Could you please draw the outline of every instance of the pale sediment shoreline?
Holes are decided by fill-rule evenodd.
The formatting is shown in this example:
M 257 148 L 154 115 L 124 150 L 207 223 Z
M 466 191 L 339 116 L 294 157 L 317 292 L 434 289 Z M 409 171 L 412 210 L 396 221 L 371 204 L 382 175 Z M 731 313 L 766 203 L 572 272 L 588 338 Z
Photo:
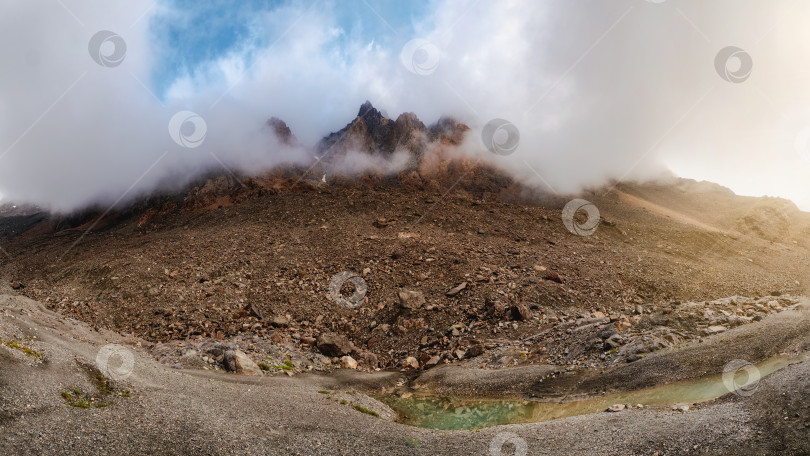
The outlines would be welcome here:
M 790 366 L 763 379 L 751 396 L 727 395 L 683 412 L 657 408 L 635 409 L 614 413 L 597 413 L 541 423 L 497 426 L 476 431 L 434 431 L 395 423 L 386 407 L 363 394 L 405 383 L 400 372 L 364 373 L 341 371 L 328 375 L 267 376 L 255 378 L 217 372 L 173 369 L 157 363 L 133 340 L 56 315 L 24 297 L 3 296 L 0 325 L 4 338 L 12 334 L 33 338 L 31 348 L 44 354 L 44 361 L 37 361 L 17 350 L 0 350 L 1 454 L 387 454 L 496 454 L 499 442 L 512 440 L 532 454 L 806 454 L 808 430 L 798 417 L 798 408 L 810 405 L 810 361 Z M 610 391 L 664 383 L 718 371 L 728 360 L 739 358 L 755 362 L 778 353 L 805 350 L 810 346 L 810 319 L 805 304 L 796 310 L 784 312 L 681 349 L 670 349 L 605 372 L 596 379 L 593 374 L 570 377 L 559 385 L 588 395 L 598 381 Z M 131 375 L 118 386 L 131 389 L 131 397 L 115 397 L 107 407 L 85 409 L 66 405 L 59 392 L 75 388 L 91 391 L 92 381 L 75 360 L 92 362 L 100 347 L 112 342 L 130 348 L 136 361 Z M 434 369 L 417 382 L 457 392 L 472 388 L 480 395 L 495 391 L 500 375 L 515 383 L 538 374 L 527 369 L 502 369 L 487 382 L 476 382 L 481 370 L 445 367 L 450 376 Z M 356 410 L 354 405 L 379 413 L 380 418 Z

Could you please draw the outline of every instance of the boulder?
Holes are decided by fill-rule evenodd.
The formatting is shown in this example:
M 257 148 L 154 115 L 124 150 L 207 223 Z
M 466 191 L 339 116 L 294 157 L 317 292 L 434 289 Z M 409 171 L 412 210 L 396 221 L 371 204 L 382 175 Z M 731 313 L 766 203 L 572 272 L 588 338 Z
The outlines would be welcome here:
M 409 356 L 402 361 L 402 367 L 407 368 L 418 369 L 419 365 L 418 361 L 415 357 Z
M 510 311 L 512 319 L 516 321 L 527 321 L 531 320 L 532 314 L 531 310 L 529 308 L 525 303 L 522 302 L 512 305 Z
M 412 310 L 421 308 L 425 304 L 425 300 L 424 296 L 422 292 L 402 289 L 398 293 L 400 308 Z
M 261 375 L 261 370 L 256 363 L 255 363 L 243 352 L 239 350 L 228 350 L 224 351 L 223 364 L 226 370 L 244 375 Z
M 348 355 L 353 350 L 353 345 L 345 336 L 332 332 L 320 334 L 316 341 L 316 346 L 324 355 L 332 357 L 338 357 Z
M 485 347 L 480 343 L 475 343 L 469 347 L 466 352 L 466 358 L 473 358 L 482 355 L 485 351 Z
M 358 365 L 357 361 L 353 358 L 350 356 L 343 356 L 341 359 L 341 367 L 345 369 L 357 369 Z

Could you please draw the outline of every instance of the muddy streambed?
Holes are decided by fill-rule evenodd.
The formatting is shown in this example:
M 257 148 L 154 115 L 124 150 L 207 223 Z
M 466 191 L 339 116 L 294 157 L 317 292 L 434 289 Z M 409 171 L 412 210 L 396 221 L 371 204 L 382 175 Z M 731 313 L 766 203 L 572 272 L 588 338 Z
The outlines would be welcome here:
M 579 415 L 602 412 L 615 404 L 624 404 L 650 406 L 662 406 L 674 404 L 690 404 L 708 401 L 732 392 L 743 395 L 753 394 L 761 378 L 788 366 L 808 359 L 808 353 L 796 355 L 777 355 L 754 365 L 739 360 L 729 363 L 724 373 L 631 391 L 617 393 L 581 400 L 565 402 L 548 402 L 532 400 L 479 398 L 438 396 L 427 393 L 410 393 L 402 395 L 377 396 L 377 399 L 388 405 L 398 413 L 400 422 L 419 427 L 444 430 L 476 429 L 495 425 L 546 421 Z

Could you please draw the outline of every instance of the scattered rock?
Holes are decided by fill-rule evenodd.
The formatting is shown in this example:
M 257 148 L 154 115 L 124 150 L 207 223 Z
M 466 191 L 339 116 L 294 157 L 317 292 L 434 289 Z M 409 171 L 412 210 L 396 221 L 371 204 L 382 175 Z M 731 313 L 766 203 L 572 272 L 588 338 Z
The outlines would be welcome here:
M 243 352 L 239 350 L 227 350 L 224 352 L 223 365 L 226 370 L 240 374 L 247 375 L 261 375 L 261 369 Z
M 424 368 L 426 369 L 437 366 L 441 360 L 441 356 L 437 355 L 434 356 L 433 356 L 424 364 Z
M 341 367 L 345 369 L 357 369 L 358 364 L 356 360 L 350 356 L 343 356 L 341 359 Z
M 506 312 L 506 308 L 505 304 L 500 301 L 489 301 L 489 299 L 486 303 L 487 314 L 492 317 L 499 319 L 504 317 Z
M 236 350 L 238 351 L 234 351 L 234 359 L 237 373 L 245 375 L 260 375 L 262 374 L 261 370 L 257 364 L 243 352 Z
M 709 335 L 721 333 L 726 331 L 728 329 L 724 326 L 720 325 L 715 325 L 713 326 L 709 326 L 704 332 L 704 334 Z
M 607 339 L 604 343 L 605 350 L 618 349 L 622 344 L 622 337 L 618 334 L 614 334 Z
M 551 281 L 562 284 L 563 283 L 563 279 L 562 278 L 558 273 L 551 271 L 544 275 L 543 279 Z
M 373 222 L 373 226 L 377 228 L 385 228 L 389 226 L 391 226 L 392 223 L 393 222 L 384 218 L 378 218 Z
M 347 337 L 333 332 L 323 333 L 317 338 L 316 343 L 317 348 L 325 355 L 335 357 L 343 356 L 349 354 L 352 350 L 353 346 Z
M 300 342 L 305 345 L 314 345 L 316 341 L 315 337 L 303 336 L 300 338 Z
M 287 317 L 283 316 L 275 316 L 269 321 L 272 326 L 281 328 L 288 327 L 290 323 L 290 321 Z
M 421 308 L 425 303 L 425 299 L 423 293 L 419 291 L 415 291 L 411 290 L 402 289 L 398 291 L 399 302 L 401 308 L 410 310 L 417 309 Z
M 527 321 L 531 320 L 532 314 L 531 310 L 529 308 L 525 303 L 521 302 L 521 303 L 514 304 L 511 308 L 511 318 L 516 321 Z
M 254 303 L 251 303 L 247 305 L 243 308 L 248 312 L 248 315 L 254 316 L 260 320 L 264 320 L 264 316 L 262 312 Z
M 449 334 L 455 337 L 456 337 L 460 336 L 463 326 L 460 324 L 453 324 L 448 330 Z
M 606 409 L 606 412 L 618 412 L 624 410 L 626 408 L 625 404 L 615 404 Z
M 24 286 L 21 282 L 16 281 L 12 281 L 10 285 L 13 290 L 19 290 L 25 287 Z
M 377 356 L 373 353 L 366 350 L 360 350 L 356 352 L 355 351 L 354 355 L 359 363 L 366 367 L 371 369 L 376 368 L 380 365 Z
M 480 343 L 475 343 L 469 347 L 466 352 L 466 358 L 473 358 L 482 355 L 485 351 L 485 347 Z
M 462 290 L 466 289 L 467 285 L 467 282 L 463 282 L 458 285 L 450 290 L 446 292 L 446 296 L 451 297 L 453 297 L 459 294 Z
M 402 366 L 405 368 L 419 369 L 419 365 L 418 361 L 415 357 L 409 356 L 402 361 Z

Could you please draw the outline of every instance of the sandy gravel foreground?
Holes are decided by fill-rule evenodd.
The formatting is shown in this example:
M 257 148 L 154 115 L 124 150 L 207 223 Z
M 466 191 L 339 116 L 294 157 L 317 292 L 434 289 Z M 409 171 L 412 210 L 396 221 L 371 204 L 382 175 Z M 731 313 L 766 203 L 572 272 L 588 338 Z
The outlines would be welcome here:
M 402 379 L 398 373 L 311 375 L 253 378 L 220 373 L 173 369 L 157 363 L 135 341 L 104 330 L 99 331 L 46 310 L 41 304 L 19 296 L 1 295 L 0 300 L 0 339 L 20 341 L 33 352 L 26 354 L 22 348 L 0 346 L 0 454 L 317 454 L 332 455 L 381 454 L 532 454 L 809 454 L 810 444 L 810 361 L 794 365 L 764 379 L 751 396 L 730 395 L 686 412 L 646 409 L 588 415 L 544 423 L 502 426 L 476 431 L 435 431 L 410 427 L 390 421 L 390 409 L 358 392 L 394 384 Z M 796 310 L 791 316 L 764 320 L 743 331 L 694 347 L 661 355 L 658 368 L 666 376 L 666 359 L 712 359 L 706 354 L 733 351 L 733 347 L 744 347 L 732 338 L 778 349 L 810 349 L 810 331 L 790 331 L 807 325 L 807 310 Z M 100 391 L 92 369 L 100 350 L 108 344 L 118 344 L 133 354 L 131 375 L 112 384 L 111 394 Z M 108 406 L 70 407 L 74 388 Z M 378 412 L 380 418 L 355 410 L 354 405 Z M 683 363 L 684 368 L 701 370 L 700 363 Z M 651 372 L 656 372 L 655 362 L 649 361 Z M 613 373 L 618 382 L 624 375 Z

